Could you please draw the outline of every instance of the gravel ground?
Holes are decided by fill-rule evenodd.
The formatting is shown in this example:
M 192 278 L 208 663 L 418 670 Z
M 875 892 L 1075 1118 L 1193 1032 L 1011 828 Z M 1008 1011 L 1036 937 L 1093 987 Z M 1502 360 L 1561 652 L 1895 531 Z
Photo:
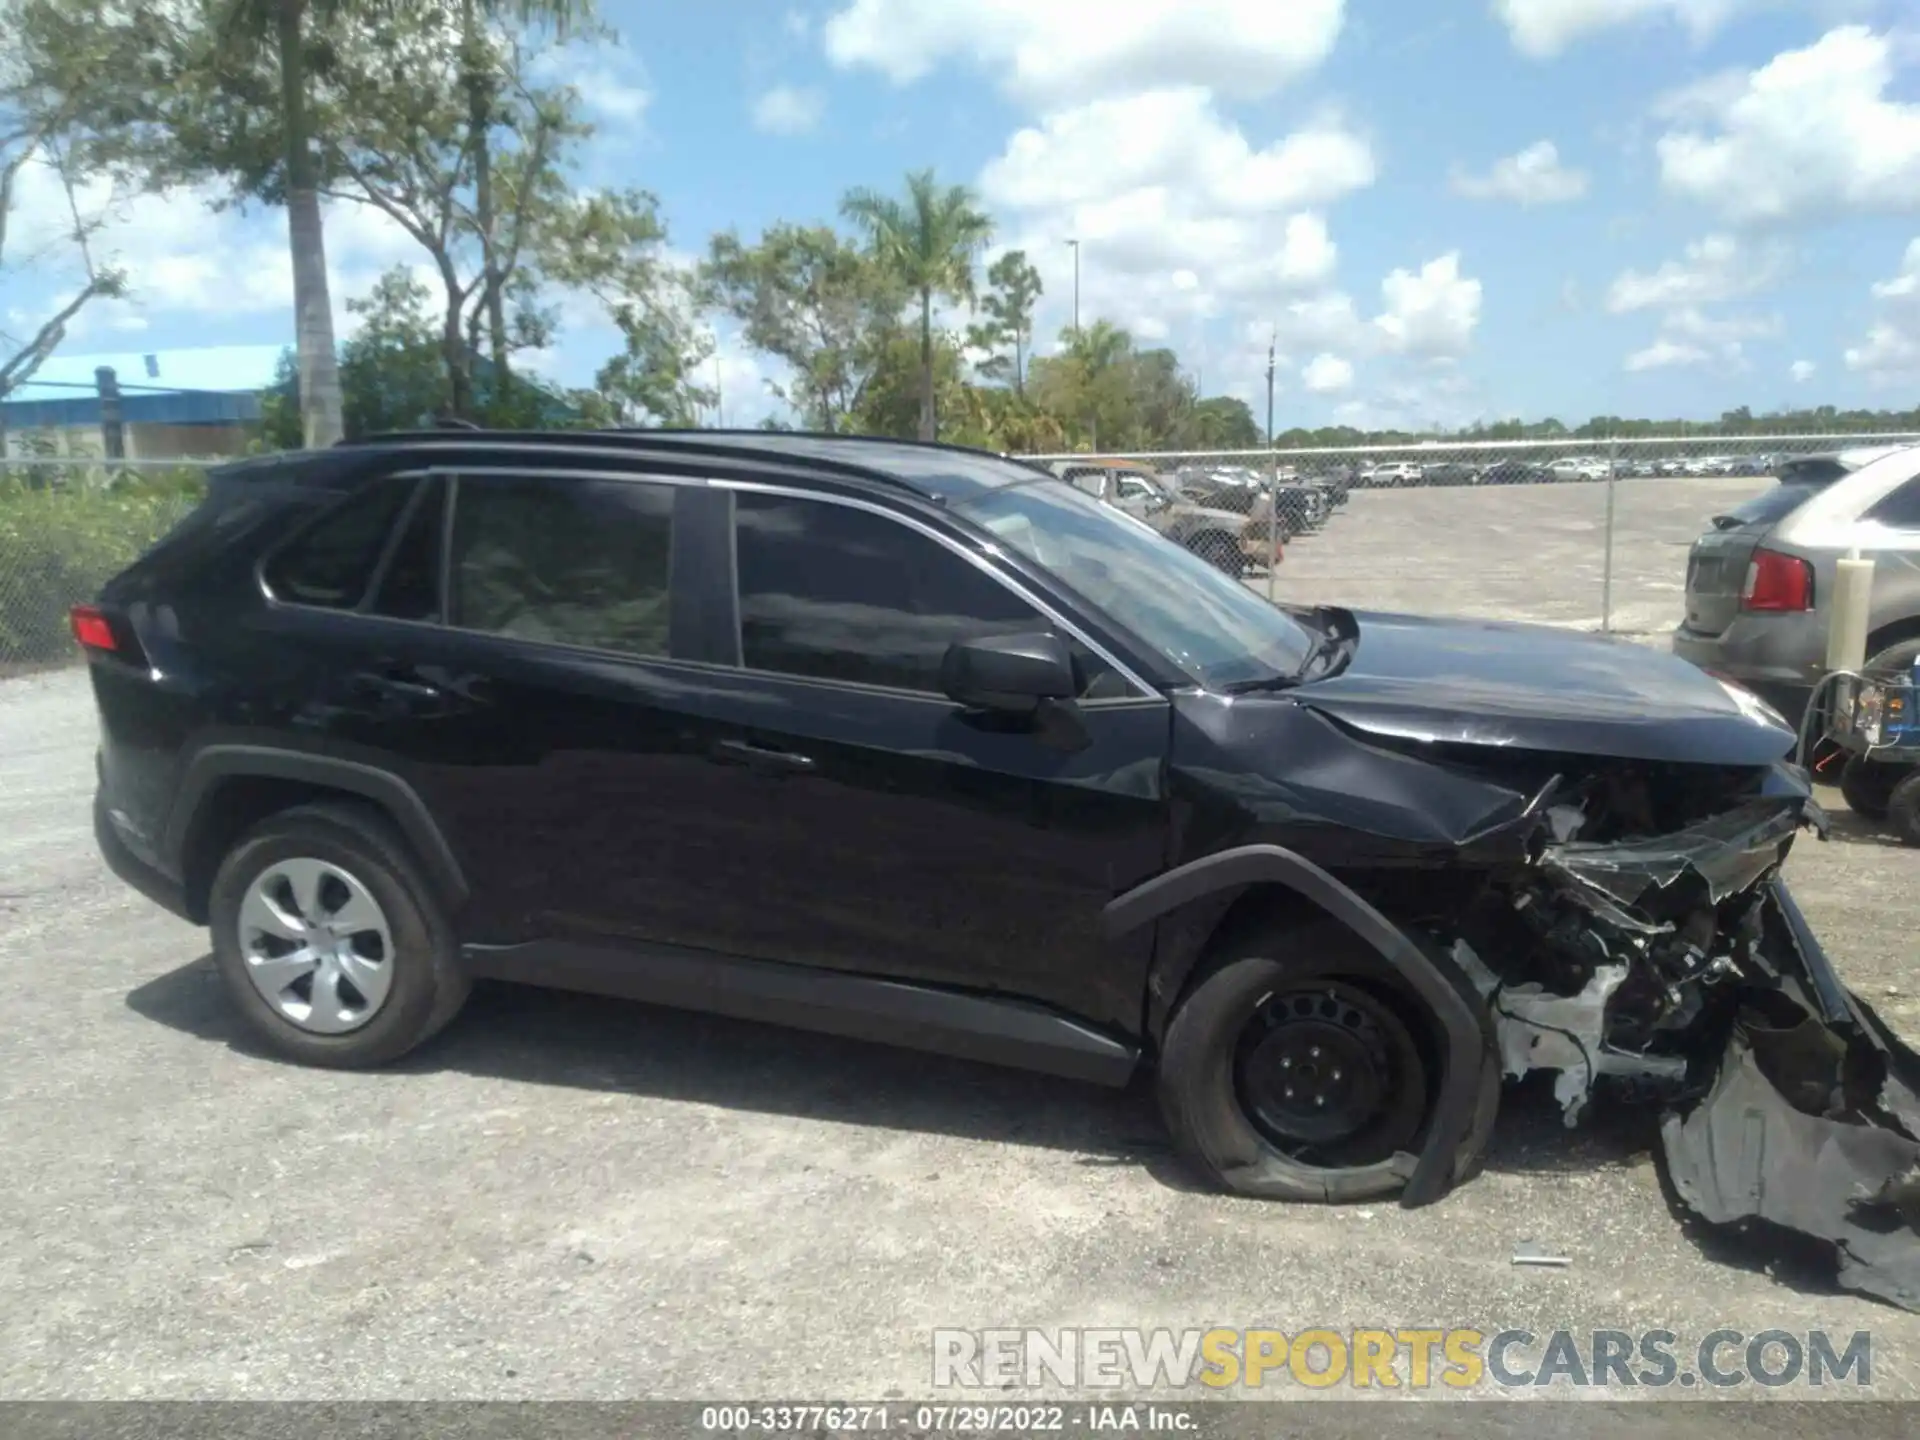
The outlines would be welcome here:
M 402 1068 L 369 1076 L 302 1070 L 259 1056 L 239 1034 L 206 958 L 205 935 L 160 913 L 109 878 L 93 849 L 88 813 L 94 733 L 84 675 L 67 672 L 0 682 L 0 929 L 16 972 L 0 1054 L 0 1234 L 0 1398 L 577 1398 L 927 1395 L 932 1327 L 1211 1326 L 1672 1330 L 1684 1351 L 1714 1329 L 1873 1332 L 1873 1395 L 1920 1399 L 1920 1318 L 1834 1291 L 1808 1257 L 1692 1232 L 1662 1199 L 1645 1112 L 1608 1111 L 1592 1129 L 1567 1133 L 1538 1089 L 1511 1092 L 1486 1173 L 1428 1209 L 1291 1207 L 1201 1193 L 1169 1156 L 1147 1091 L 1119 1093 L 724 1020 L 534 991 L 484 990 L 445 1038 Z M 1920 930 L 1920 856 L 1846 824 L 1830 844 L 1803 843 L 1789 864 L 1796 891 L 1848 977 L 1910 1038 L 1920 1037 L 1914 937 Z M 1388 556 L 1421 594 L 1365 602 L 1451 609 L 1448 577 L 1474 527 L 1432 528 L 1436 494 L 1356 495 L 1350 512 L 1287 559 L 1296 580 L 1316 546 L 1358 578 Z M 1491 496 L 1487 529 L 1505 544 L 1548 527 L 1548 490 Z M 1569 1257 L 1566 1269 L 1517 1269 L 1510 1255 L 1527 1238 Z M 1719 1394 L 1858 1397 L 1852 1386 L 1761 1392 L 1751 1386 Z M 1634 579 L 1622 598 L 1650 618 L 1665 604 Z M 1577 622 L 1549 595 L 1531 613 Z M 1584 487 L 1565 487 L 1564 508 L 1599 500 Z

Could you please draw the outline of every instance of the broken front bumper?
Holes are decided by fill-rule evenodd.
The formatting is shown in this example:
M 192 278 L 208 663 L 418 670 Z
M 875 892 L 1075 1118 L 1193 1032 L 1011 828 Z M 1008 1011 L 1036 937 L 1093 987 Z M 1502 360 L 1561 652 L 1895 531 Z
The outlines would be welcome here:
M 1789 786 L 1670 835 L 1613 844 L 1577 842 L 1578 816 L 1562 811 L 1556 832 L 1569 837 L 1546 844 L 1516 890 L 1516 904 L 1541 950 L 1545 975 L 1496 977 L 1464 943 L 1454 953 L 1491 1008 L 1504 1073 L 1557 1070 L 1555 1091 L 1570 1125 L 1577 1122 L 1602 1076 L 1663 1099 L 1662 1142 L 1674 1191 L 1687 1207 L 1716 1225 L 1762 1219 L 1833 1245 L 1842 1285 L 1920 1310 L 1920 1060 L 1842 983 L 1779 873 L 1799 828 L 1825 829 L 1825 818 L 1801 786 Z

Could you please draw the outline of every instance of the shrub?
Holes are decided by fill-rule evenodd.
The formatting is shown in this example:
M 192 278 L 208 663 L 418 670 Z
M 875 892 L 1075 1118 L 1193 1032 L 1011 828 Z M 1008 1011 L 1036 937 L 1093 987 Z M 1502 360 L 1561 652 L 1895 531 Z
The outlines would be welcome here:
M 70 476 L 60 488 L 29 488 L 21 476 L 0 473 L 0 665 L 45 663 L 75 655 L 66 617 L 71 606 L 94 597 L 103 583 L 152 545 L 194 508 L 205 488 L 199 471 L 185 469 L 153 476 L 111 478 L 104 484 Z

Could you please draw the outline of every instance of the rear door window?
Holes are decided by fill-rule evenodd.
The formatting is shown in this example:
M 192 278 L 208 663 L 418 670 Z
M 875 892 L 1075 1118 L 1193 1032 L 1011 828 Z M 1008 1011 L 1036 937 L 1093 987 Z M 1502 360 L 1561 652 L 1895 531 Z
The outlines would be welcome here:
M 450 624 L 463 628 L 516 638 L 644 656 L 668 655 L 674 486 L 635 481 L 508 474 L 462 474 L 457 481 L 450 549 Z

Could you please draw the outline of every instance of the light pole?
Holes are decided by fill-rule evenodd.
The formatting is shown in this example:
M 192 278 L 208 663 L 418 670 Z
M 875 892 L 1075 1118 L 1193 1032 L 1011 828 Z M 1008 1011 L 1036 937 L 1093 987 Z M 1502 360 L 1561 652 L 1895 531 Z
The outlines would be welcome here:
M 1080 241 L 1076 238 L 1069 238 L 1066 242 L 1073 251 L 1073 296 L 1072 327 L 1074 339 L 1077 343 L 1080 337 Z
M 1280 558 L 1278 498 L 1277 455 L 1274 449 L 1274 387 L 1277 335 L 1277 328 L 1271 333 L 1266 373 L 1267 419 L 1267 438 L 1270 464 L 1268 525 L 1269 529 L 1269 551 L 1267 569 L 1267 597 L 1271 603 L 1275 596 L 1275 573 Z

